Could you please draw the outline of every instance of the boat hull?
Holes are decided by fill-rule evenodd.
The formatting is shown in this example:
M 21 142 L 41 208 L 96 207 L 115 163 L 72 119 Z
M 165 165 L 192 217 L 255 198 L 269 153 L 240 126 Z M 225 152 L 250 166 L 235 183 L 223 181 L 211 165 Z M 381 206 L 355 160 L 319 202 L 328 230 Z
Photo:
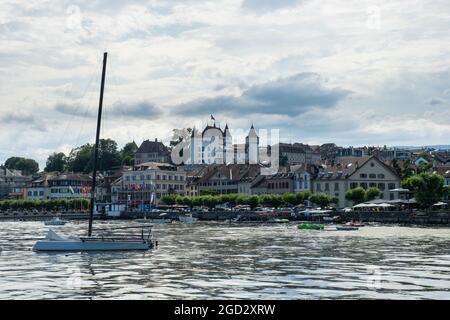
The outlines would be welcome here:
M 183 223 L 187 223 L 190 224 L 194 223 L 198 221 L 198 218 L 191 217 L 179 216 L 179 221 Z
M 113 251 L 140 250 L 149 250 L 152 246 L 152 242 L 141 242 L 119 241 L 110 242 L 98 241 L 83 241 L 79 240 L 67 241 L 55 241 L 41 240 L 37 241 L 33 247 L 33 251 L 45 251 L 49 252 L 54 251 Z
M 336 230 L 341 231 L 357 231 L 359 228 L 358 227 L 348 226 L 336 226 Z
M 324 230 L 324 225 L 322 224 L 304 223 L 302 224 L 297 225 L 297 228 L 301 230 Z

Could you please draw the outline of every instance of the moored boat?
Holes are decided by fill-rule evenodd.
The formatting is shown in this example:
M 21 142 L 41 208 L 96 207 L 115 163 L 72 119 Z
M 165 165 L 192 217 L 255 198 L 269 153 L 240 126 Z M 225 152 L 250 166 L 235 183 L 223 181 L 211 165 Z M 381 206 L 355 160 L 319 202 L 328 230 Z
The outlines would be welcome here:
M 275 223 L 288 223 L 290 222 L 289 219 L 277 219 L 279 218 L 271 220 L 270 221 L 270 222 Z
M 341 231 L 355 231 L 359 230 L 359 228 L 354 226 L 346 225 L 342 225 L 340 226 L 336 226 L 336 230 Z
M 191 224 L 194 223 L 198 221 L 198 218 L 192 216 L 192 214 L 187 214 L 189 215 L 181 215 L 178 217 L 180 222 L 185 223 Z
M 105 234 L 101 234 L 95 237 L 73 237 L 67 238 L 59 236 L 52 230 L 49 231 L 45 239 L 37 241 L 33 247 L 33 251 L 114 251 L 137 250 L 147 250 L 153 247 L 151 230 L 149 227 L 147 233 L 142 228 L 142 232 L 132 235 L 117 234 L 113 235 L 108 232 Z M 127 230 L 134 227 L 126 227 Z M 116 228 L 119 229 L 126 229 L 124 228 Z M 115 229 L 110 229 L 111 231 Z
M 302 223 L 297 225 L 297 228 L 301 230 L 322 230 L 324 229 L 324 225 L 323 224 L 311 223 Z
M 351 221 L 349 222 L 348 222 L 344 225 L 356 227 L 362 227 L 366 225 L 361 221 Z
M 47 225 L 56 226 L 61 225 L 65 225 L 67 221 L 63 220 L 58 217 L 54 217 L 53 219 L 45 221 L 44 224 Z
M 112 233 L 112 229 L 96 229 L 96 235 L 92 236 L 93 230 L 93 223 L 95 200 L 98 161 L 99 153 L 100 133 L 104 91 L 107 59 L 107 51 L 103 56 L 102 77 L 101 82 L 96 134 L 94 149 L 92 181 L 90 203 L 90 208 L 88 224 L 88 231 L 86 237 L 73 237 L 67 238 L 61 237 L 50 229 L 45 239 L 37 241 L 33 247 L 33 251 L 53 251 L 57 252 L 72 251 L 107 251 L 130 250 L 149 250 L 153 245 L 152 236 L 151 231 L 144 232 L 145 227 L 149 230 L 149 226 L 138 226 L 143 230 L 139 233 L 127 233 L 125 229 L 130 229 L 134 230 L 137 227 L 114 228 L 115 233 Z M 116 233 L 119 229 L 126 232 L 122 232 Z

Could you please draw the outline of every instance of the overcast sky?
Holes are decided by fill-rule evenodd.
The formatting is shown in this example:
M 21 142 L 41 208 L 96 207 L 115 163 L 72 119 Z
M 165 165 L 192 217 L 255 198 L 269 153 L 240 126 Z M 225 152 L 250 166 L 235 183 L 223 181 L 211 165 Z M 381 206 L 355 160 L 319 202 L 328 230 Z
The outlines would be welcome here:
M 169 139 L 173 128 L 190 127 L 195 123 L 207 122 L 211 112 L 223 128 L 227 121 L 231 128 L 247 129 L 253 121 L 256 128 L 279 128 L 283 140 L 315 144 L 333 142 L 342 145 L 425 145 L 450 143 L 450 0 L 370 0 L 222 0 L 113 0 L 53 1 L 39 0 L 19 1 L 1 0 L 0 5 L 0 164 L 13 155 L 31 157 L 39 161 L 42 169 L 48 155 L 55 151 L 68 152 L 74 146 L 94 141 L 102 52 L 109 52 L 102 137 L 111 137 L 121 145 L 132 140 L 141 143 L 143 139 Z

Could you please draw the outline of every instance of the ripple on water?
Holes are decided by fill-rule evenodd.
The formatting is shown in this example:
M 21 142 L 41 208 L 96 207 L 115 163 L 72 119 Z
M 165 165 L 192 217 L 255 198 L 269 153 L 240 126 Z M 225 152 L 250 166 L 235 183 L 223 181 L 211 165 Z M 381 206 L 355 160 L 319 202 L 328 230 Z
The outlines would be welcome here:
M 36 253 L 29 250 L 35 241 L 45 235 L 47 229 L 42 222 L 0 222 L 0 233 L 0 299 L 145 299 L 293 299 L 328 298 L 353 299 L 357 298 L 380 299 L 450 299 L 450 228 L 411 228 L 395 226 L 378 226 L 361 228 L 358 232 L 312 232 L 297 230 L 295 224 L 283 225 L 236 225 L 212 223 L 156 225 L 154 232 L 159 241 L 159 248 L 146 252 L 104 253 L 76 253 L 58 254 Z M 62 227 L 54 227 L 63 234 L 85 234 L 86 222 L 71 222 Z M 102 221 L 95 224 L 101 226 L 113 225 L 120 226 L 129 223 L 122 221 Z

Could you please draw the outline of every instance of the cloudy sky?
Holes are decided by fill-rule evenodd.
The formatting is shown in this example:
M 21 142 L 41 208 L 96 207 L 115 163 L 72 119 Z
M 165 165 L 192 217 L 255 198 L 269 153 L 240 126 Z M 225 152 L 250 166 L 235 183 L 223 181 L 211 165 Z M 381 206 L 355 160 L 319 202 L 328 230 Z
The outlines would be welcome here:
M 247 129 L 253 121 L 257 128 L 279 128 L 283 140 L 315 144 L 333 142 L 343 145 L 420 145 L 450 144 L 450 2 L 446 0 L 218 0 L 106 0 L 58 1 L 36 0 L 23 1 L 1 0 L 0 5 L 0 163 L 13 155 L 33 157 L 43 166 L 48 155 L 55 151 L 68 152 L 74 146 L 93 141 L 103 50 L 109 52 L 102 137 L 112 137 L 121 145 L 128 141 L 159 138 L 168 141 L 172 129 L 207 123 L 211 113 L 223 127 L 227 121 L 231 128 Z

